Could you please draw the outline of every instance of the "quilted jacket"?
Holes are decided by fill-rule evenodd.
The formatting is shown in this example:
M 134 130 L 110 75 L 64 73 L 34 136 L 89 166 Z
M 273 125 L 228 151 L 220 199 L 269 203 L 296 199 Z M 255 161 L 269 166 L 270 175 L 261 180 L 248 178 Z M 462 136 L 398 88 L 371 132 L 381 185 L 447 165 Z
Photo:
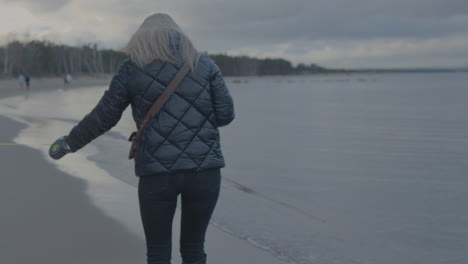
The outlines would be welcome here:
M 135 173 L 137 177 L 181 171 L 199 171 L 211 168 L 220 168 L 226 165 L 221 151 L 220 138 L 218 127 L 227 126 L 235 117 L 232 98 L 226 86 L 219 68 L 208 55 L 201 55 L 198 63 L 193 71 L 189 72 L 164 106 L 142 133 L 135 162 Z M 179 66 L 156 60 L 142 67 L 137 66 L 132 60 L 128 59 L 120 67 L 118 72 L 113 78 L 109 86 L 95 108 L 80 121 L 69 133 L 67 141 L 73 153 L 116 125 L 127 106 L 131 105 L 133 118 L 137 128 L 151 106 L 179 70 Z

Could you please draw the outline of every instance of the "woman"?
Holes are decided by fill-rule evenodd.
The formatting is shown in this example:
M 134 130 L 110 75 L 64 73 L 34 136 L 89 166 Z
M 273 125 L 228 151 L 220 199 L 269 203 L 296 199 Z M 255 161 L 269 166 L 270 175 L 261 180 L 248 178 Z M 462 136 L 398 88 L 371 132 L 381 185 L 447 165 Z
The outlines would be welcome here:
M 153 103 L 164 90 L 185 61 L 191 69 L 158 114 L 153 119 L 141 135 L 135 162 L 135 174 L 139 177 L 138 190 L 141 217 L 146 239 L 148 263 L 170 263 L 171 251 L 172 222 L 176 207 L 178 193 L 181 194 L 182 210 L 180 247 L 183 263 L 190 264 L 206 263 L 206 254 L 204 250 L 205 235 L 209 221 L 218 199 L 220 188 L 220 170 L 225 164 L 220 145 L 219 127 L 229 124 L 235 118 L 232 98 L 226 86 L 219 68 L 208 56 L 199 54 L 177 24 L 167 14 L 154 14 L 147 18 L 131 38 L 125 50 L 129 57 L 120 67 L 97 106 L 76 125 L 67 136 L 62 137 L 51 146 L 51 156 L 57 159 L 69 152 L 75 152 L 116 125 L 127 106 L 131 104 L 133 117 L 137 128 Z

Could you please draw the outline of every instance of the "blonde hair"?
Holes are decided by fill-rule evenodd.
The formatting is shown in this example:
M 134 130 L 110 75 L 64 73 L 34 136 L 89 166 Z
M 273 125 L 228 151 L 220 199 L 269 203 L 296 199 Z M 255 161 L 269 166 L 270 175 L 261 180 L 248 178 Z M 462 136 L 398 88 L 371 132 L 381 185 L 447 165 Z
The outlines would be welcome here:
M 137 31 L 133 34 L 123 51 L 136 63 L 141 67 L 157 59 L 179 66 L 185 61 L 189 64 L 190 68 L 193 70 L 197 63 L 200 55 L 189 39 L 169 15 L 161 13 L 156 13 L 146 18 Z

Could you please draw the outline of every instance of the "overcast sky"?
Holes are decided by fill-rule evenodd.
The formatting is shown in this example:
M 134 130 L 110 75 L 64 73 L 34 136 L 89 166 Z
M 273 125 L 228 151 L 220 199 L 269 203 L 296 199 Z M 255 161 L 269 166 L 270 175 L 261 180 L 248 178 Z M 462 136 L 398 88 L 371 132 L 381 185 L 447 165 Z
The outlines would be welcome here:
M 85 42 L 97 42 L 102 46 L 112 48 L 122 48 L 144 18 L 153 13 L 161 12 L 170 14 L 190 37 L 199 50 L 212 53 L 223 52 L 235 55 L 248 55 L 260 57 L 282 57 L 297 63 L 313 63 L 332 68 L 403 67 L 468 66 L 468 0 L 268 0 L 71 0 L 0 0 L 0 41 L 4 42 L 14 36 L 44 39 L 76 45 Z

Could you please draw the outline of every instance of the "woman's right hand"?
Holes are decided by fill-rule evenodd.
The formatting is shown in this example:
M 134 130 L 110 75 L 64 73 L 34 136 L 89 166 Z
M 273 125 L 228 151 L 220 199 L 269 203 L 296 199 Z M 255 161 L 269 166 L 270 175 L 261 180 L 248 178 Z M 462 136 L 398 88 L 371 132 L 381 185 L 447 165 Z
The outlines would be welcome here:
M 68 145 L 66 139 L 67 141 L 68 136 L 62 136 L 54 142 L 51 146 L 49 150 L 49 154 L 52 158 L 57 160 L 61 158 L 67 154 L 71 152 L 69 145 Z

